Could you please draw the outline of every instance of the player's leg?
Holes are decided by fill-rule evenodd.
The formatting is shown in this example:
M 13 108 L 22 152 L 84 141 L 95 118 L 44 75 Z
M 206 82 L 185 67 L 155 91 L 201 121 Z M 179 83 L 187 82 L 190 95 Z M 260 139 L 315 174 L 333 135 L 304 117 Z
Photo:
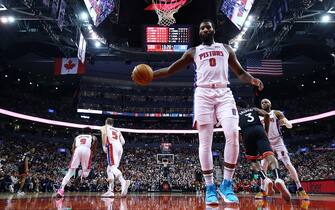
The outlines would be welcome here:
M 69 165 L 69 168 L 65 176 L 62 181 L 60 188 L 57 191 L 57 197 L 64 197 L 64 189 L 67 184 L 71 178 L 73 175 L 74 177 L 75 172 L 78 167 L 80 163 L 80 155 L 79 150 L 80 149 L 76 148 L 73 155 Z
M 205 124 L 203 125 L 197 125 L 197 127 L 199 134 L 199 157 L 201 169 L 205 180 L 206 190 L 206 204 L 218 204 L 217 194 L 216 191 L 216 187 L 214 183 L 213 172 L 213 165 L 212 150 L 213 128 L 214 124 Z
M 21 196 L 25 195 L 24 191 L 23 190 L 25 183 L 26 177 L 27 179 L 27 174 L 23 174 L 25 173 L 19 175 L 19 188 L 17 192 L 17 195 Z
M 194 105 L 194 124 L 193 126 L 197 128 L 198 132 L 199 142 L 199 157 L 201 169 L 206 183 L 206 188 L 205 201 L 207 205 L 214 204 L 218 204 L 217 193 L 213 178 L 213 168 L 212 149 L 213 133 L 214 119 L 213 121 L 214 113 L 214 106 L 213 99 L 208 98 L 208 90 L 201 88 L 197 88 L 195 92 Z
M 257 142 L 258 151 L 262 154 L 262 158 L 268 167 L 272 171 L 275 176 L 275 185 L 277 189 L 281 192 L 282 197 L 286 200 L 290 200 L 291 196 L 288 190 L 285 185 L 284 181 L 282 180 L 280 176 L 279 165 L 277 160 L 275 157 L 271 147 L 268 139 L 264 132 L 263 128 L 259 128 L 259 136 Z M 271 191 L 267 190 L 269 195 L 273 195 L 275 191 Z M 265 189 L 270 189 L 265 187 L 267 183 L 266 180 L 264 181 Z
M 257 144 L 257 139 L 259 139 L 258 135 L 257 134 L 258 131 L 256 126 L 252 126 L 243 130 L 242 137 L 243 135 L 243 142 L 245 146 L 246 152 L 246 159 L 250 161 L 251 163 L 252 169 L 253 171 L 258 173 L 260 180 L 260 181 L 265 183 L 264 188 L 261 188 L 260 192 L 256 194 L 255 198 L 258 199 L 262 199 L 268 195 L 274 193 L 273 186 L 273 182 L 266 175 L 262 168 L 259 160 L 261 157 Z M 261 132 L 264 132 L 262 125 L 261 127 Z
M 125 180 L 122 173 L 118 168 L 120 163 L 123 151 L 122 145 L 120 144 L 115 144 L 114 147 L 114 152 L 113 152 L 115 163 L 112 167 L 111 169 L 115 177 L 115 178 L 119 180 L 121 184 L 121 196 L 125 196 L 127 194 L 129 186 L 130 186 L 130 180 Z
M 88 177 L 89 174 L 91 170 L 91 152 L 90 148 L 84 148 L 84 150 L 82 154 L 81 160 L 81 164 L 82 168 L 81 178 L 85 178 Z
M 62 181 L 61 185 L 57 192 L 57 197 L 63 197 L 64 195 L 64 189 L 67 184 L 71 178 L 75 173 L 76 168 L 69 168 L 65 176 Z
M 232 182 L 239 154 L 238 125 L 238 118 L 235 118 L 229 117 L 222 120 L 221 123 L 225 135 L 226 141 L 226 142 L 224 150 L 224 179 L 220 187 L 220 191 L 224 198 L 225 202 L 238 202 L 238 199 L 235 194 L 233 190 L 233 186 Z
M 226 141 L 224 151 L 224 179 L 220 187 L 219 193 L 223 198 L 226 202 L 238 202 L 238 199 L 233 190 L 233 186 L 232 181 L 239 154 L 239 143 L 238 120 L 239 122 L 238 115 L 236 105 L 233 97 L 230 90 L 229 92 L 225 93 L 224 97 L 220 98 L 218 104 L 216 108 L 216 115 L 223 129 Z
M 108 160 L 107 172 L 108 190 L 108 191 L 100 196 L 105 197 L 113 197 L 114 195 L 114 180 L 115 178 L 112 169 L 112 165 L 116 164 L 115 163 L 115 159 L 113 155 L 113 149 L 114 151 L 113 144 L 107 144 L 106 149 L 107 147 L 107 162 Z
M 291 162 L 288 152 L 285 146 L 283 145 L 281 145 L 277 150 L 278 159 L 282 161 L 284 165 L 287 169 L 292 180 L 294 180 L 295 183 L 297 187 L 297 192 L 299 197 L 303 199 L 309 199 L 309 197 L 308 195 L 303 188 L 299 179 L 298 174 L 295 168 Z
M 107 167 L 107 175 L 108 187 L 108 191 L 100 196 L 104 197 L 113 197 L 114 195 L 114 175 L 112 171 L 112 168 L 109 164 Z

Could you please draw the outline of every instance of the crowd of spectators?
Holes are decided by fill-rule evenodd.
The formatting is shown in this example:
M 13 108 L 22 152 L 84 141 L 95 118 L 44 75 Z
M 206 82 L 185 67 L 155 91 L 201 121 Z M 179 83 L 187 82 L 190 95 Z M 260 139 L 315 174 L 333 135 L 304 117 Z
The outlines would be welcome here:
M 18 178 L 17 169 L 18 162 L 24 152 L 35 146 L 36 150 L 35 159 L 31 168 L 29 178 L 26 183 L 26 191 L 49 192 L 53 192 L 58 188 L 61 181 L 66 172 L 68 163 L 71 155 L 69 149 L 71 144 L 51 141 L 41 141 L 22 136 L 20 137 L 2 136 L 0 139 L 0 186 L 2 191 L 14 192 L 17 187 L 17 182 Z M 181 147 L 175 146 L 172 151 L 174 155 L 174 164 L 166 167 L 157 163 L 157 154 L 161 152 L 159 147 L 151 147 L 147 145 L 143 145 L 140 147 L 134 147 L 128 142 L 124 152 L 120 168 L 126 178 L 131 180 L 132 184 L 129 190 L 134 192 L 145 191 L 158 191 L 162 190 L 162 183 L 167 182 L 172 190 L 187 191 L 193 191 L 197 188 L 199 183 L 196 177 L 196 172 L 200 170 L 200 166 L 198 156 L 197 146 L 186 149 Z M 303 181 L 308 180 L 335 179 L 334 169 L 335 167 L 335 142 L 328 139 L 321 144 L 309 144 L 289 147 L 293 164 L 297 167 L 298 174 Z M 82 182 L 78 178 L 72 179 L 66 189 L 68 191 L 83 191 L 102 192 L 107 189 L 106 174 L 106 160 L 105 156 L 99 147 L 98 151 L 94 159 L 90 176 Z M 240 157 L 234 178 L 236 191 L 257 191 L 259 187 L 257 176 L 250 171 L 250 164 L 245 160 L 242 145 Z M 214 147 L 215 176 L 218 183 L 222 178 L 222 170 L 221 166 L 223 161 L 222 145 Z M 286 171 L 281 163 L 282 174 L 288 184 L 291 181 Z M 116 190 L 120 189 L 119 183 L 117 183 Z

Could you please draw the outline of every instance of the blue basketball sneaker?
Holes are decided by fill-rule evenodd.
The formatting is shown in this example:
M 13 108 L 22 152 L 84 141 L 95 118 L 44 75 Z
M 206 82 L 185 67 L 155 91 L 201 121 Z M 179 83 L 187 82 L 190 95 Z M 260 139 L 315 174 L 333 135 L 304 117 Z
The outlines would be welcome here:
M 205 199 L 206 205 L 212 205 L 219 204 L 217 196 L 217 192 L 216 187 L 213 183 L 213 185 L 206 186 L 206 192 Z
M 226 180 L 224 180 L 221 184 L 218 192 L 224 200 L 224 202 L 231 203 L 238 203 L 239 201 L 233 190 L 232 183 L 232 181 Z

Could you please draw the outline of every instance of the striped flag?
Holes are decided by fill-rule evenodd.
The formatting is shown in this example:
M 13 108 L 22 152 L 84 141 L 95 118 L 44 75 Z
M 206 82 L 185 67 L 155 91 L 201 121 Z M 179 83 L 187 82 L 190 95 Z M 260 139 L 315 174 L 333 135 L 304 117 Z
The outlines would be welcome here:
M 247 70 L 250 74 L 257 75 L 266 75 L 279 76 L 283 75 L 283 71 L 282 60 L 278 59 L 267 59 L 251 58 L 247 58 Z

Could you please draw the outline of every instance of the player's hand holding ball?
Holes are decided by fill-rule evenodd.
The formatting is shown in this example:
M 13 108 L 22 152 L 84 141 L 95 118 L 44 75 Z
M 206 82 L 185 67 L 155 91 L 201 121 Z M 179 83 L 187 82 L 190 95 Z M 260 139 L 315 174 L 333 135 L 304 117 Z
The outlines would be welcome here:
M 136 66 L 135 67 L 133 71 L 131 76 L 133 81 L 137 84 L 140 85 L 144 86 L 149 84 L 153 79 L 153 71 L 151 67 L 149 65 L 145 64 L 140 64 Z

